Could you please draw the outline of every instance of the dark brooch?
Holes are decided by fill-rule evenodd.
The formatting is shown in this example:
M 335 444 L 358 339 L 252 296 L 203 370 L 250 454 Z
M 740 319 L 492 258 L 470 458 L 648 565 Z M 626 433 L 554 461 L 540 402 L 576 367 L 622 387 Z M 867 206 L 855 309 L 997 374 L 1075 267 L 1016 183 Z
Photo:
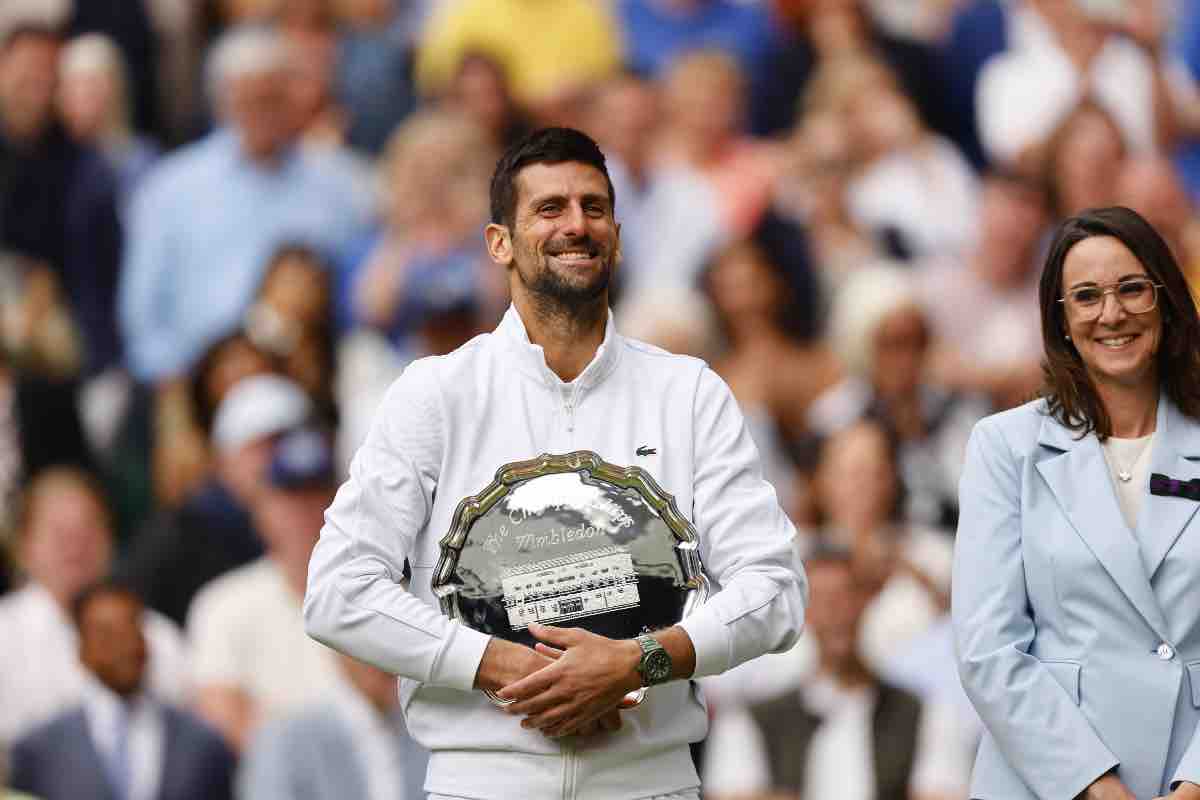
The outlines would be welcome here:
M 1200 479 L 1183 480 L 1175 479 L 1159 473 L 1153 473 L 1150 478 L 1150 491 L 1153 495 L 1184 498 L 1200 502 Z

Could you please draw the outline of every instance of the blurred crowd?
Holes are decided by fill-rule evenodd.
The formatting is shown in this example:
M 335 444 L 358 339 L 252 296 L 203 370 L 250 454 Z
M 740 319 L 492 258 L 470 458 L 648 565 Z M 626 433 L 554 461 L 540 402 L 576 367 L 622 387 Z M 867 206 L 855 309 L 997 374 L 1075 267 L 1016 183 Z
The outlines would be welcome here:
M 959 470 L 967 435 L 980 416 L 1031 399 L 1041 383 L 1037 281 L 1048 233 L 1058 220 L 1090 206 L 1135 207 L 1164 234 L 1197 291 L 1200 281 L 1200 3 L 1126 0 L 4 0 L 0 5 L 0 754 L 0 781 L 50 800 L 91 797 L 98 780 L 121 788 L 120 798 L 419 798 L 425 754 L 406 736 L 391 677 L 306 639 L 299 612 L 309 557 L 326 508 L 388 385 L 415 358 L 448 352 L 495 325 L 507 304 L 506 281 L 484 252 L 489 175 L 502 148 L 533 127 L 562 124 L 588 131 L 607 153 L 623 240 L 614 316 L 624 334 L 706 359 L 733 388 L 782 504 L 795 521 L 813 589 L 807 635 L 794 651 L 755 660 L 705 685 L 714 726 L 698 755 L 707 798 L 965 798 L 978 727 L 954 672 L 947 610 Z

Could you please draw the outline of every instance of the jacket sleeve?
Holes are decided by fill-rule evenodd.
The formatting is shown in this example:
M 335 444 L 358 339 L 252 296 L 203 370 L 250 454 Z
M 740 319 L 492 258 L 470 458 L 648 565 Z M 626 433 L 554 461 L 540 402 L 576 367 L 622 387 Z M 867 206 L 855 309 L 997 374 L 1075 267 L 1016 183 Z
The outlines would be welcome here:
M 1036 629 L 1027 595 L 1021 538 L 1020 474 L 1017 460 L 991 417 L 977 424 L 969 440 L 960 489 L 960 512 L 952 586 L 952 613 L 958 668 L 964 689 L 1007 763 L 1040 798 L 1074 797 L 1096 779 L 1119 764 L 1066 691 L 1043 664 L 1029 653 Z
M 705 367 L 700 377 L 695 398 L 693 458 L 694 482 L 692 518 L 700 536 L 700 555 L 706 571 L 720 590 L 679 625 L 689 634 L 696 652 L 695 678 L 718 674 L 764 653 L 783 651 L 794 644 L 802 631 L 807 593 L 807 583 L 795 543 L 795 529 L 780 506 L 774 490 L 761 473 L 759 455 L 731 391 L 715 373 Z
M 403 566 L 415 539 L 428 521 L 442 457 L 442 415 L 436 378 L 427 362 L 414 362 L 388 391 L 364 444 L 352 460 L 349 477 L 331 505 L 310 563 L 304 609 L 307 632 L 316 640 L 392 673 L 437 686 L 470 690 L 489 637 L 445 618 L 439 610 L 412 595 L 401 585 Z

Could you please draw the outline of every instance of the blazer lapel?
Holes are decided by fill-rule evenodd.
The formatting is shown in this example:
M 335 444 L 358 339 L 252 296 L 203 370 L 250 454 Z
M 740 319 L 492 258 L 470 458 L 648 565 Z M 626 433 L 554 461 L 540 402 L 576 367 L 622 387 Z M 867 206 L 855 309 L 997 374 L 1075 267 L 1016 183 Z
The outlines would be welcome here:
M 1200 478 L 1200 462 L 1188 459 L 1200 459 L 1200 424 L 1183 415 L 1164 395 L 1160 401 L 1151 461 L 1151 473 L 1161 473 L 1184 481 Z M 1138 518 L 1137 537 L 1142 546 L 1147 576 L 1152 577 L 1188 523 L 1194 516 L 1200 504 L 1191 499 L 1151 495 L 1147 486 L 1142 508 Z
M 1146 573 L 1139 548 L 1120 511 L 1106 461 L 1097 438 L 1092 434 L 1077 440 L 1074 433 L 1047 414 L 1043 421 L 1039 444 L 1062 454 L 1039 460 L 1037 468 L 1062 507 L 1074 528 L 1123 593 L 1155 632 L 1164 639 L 1169 639 L 1167 625 Z
M 158 708 L 161 715 L 163 738 L 163 766 L 160 777 L 160 781 L 156 797 L 160 800 L 171 797 L 187 796 L 188 792 L 178 791 L 175 785 L 186 773 L 188 754 L 183 748 L 180 739 L 180 729 L 178 720 L 173 709 L 163 705 Z
M 112 787 L 110 774 L 100 753 L 96 748 L 88 723 L 85 711 L 81 709 L 68 718 L 69 732 L 66 740 L 78 742 L 79 755 L 88 771 L 93 774 L 95 782 L 89 789 L 93 797 L 98 795 L 106 800 L 115 800 L 115 794 Z

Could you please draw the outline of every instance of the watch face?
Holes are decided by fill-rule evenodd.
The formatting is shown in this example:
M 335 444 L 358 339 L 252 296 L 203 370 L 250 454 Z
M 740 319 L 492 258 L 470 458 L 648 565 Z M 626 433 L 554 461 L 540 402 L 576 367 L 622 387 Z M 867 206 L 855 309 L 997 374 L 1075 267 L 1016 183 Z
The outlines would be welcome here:
M 648 654 L 646 659 L 644 672 L 647 685 L 652 685 L 664 682 L 670 678 L 671 670 L 671 658 L 665 650 L 658 650 Z

